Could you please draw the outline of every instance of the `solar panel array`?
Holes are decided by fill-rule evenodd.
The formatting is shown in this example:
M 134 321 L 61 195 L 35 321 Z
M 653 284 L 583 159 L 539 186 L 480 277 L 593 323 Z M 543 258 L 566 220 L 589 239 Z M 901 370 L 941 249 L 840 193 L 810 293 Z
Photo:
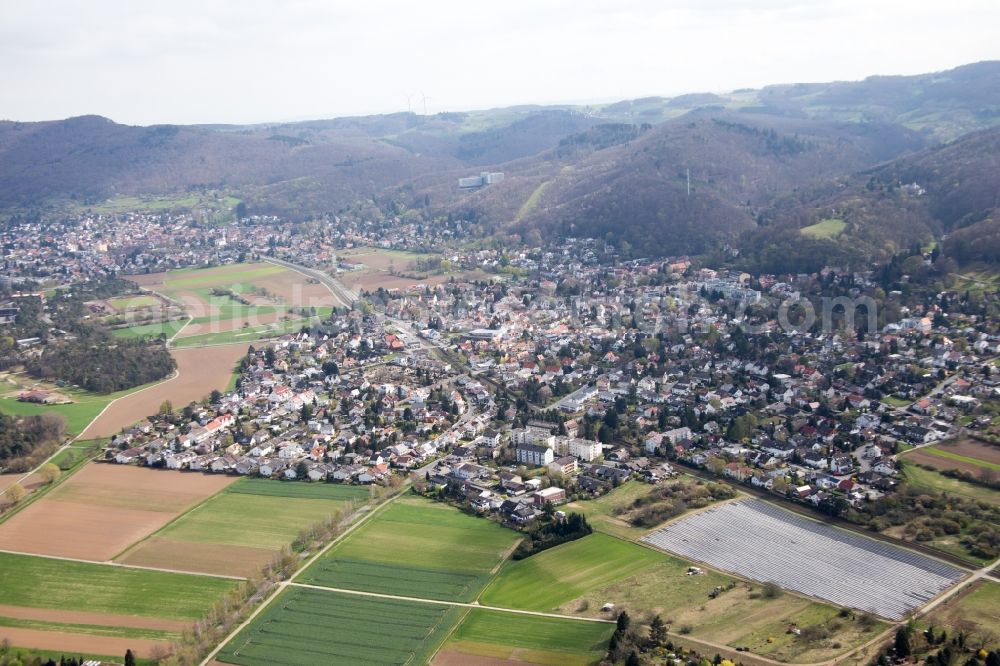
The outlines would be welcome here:
M 772 582 L 782 587 L 844 606 L 871 612 L 882 617 L 897 620 L 919 607 L 963 577 L 962 571 L 945 563 L 878 541 L 828 526 L 789 512 L 761 500 L 746 499 L 720 505 L 682 519 L 645 536 L 642 540 L 656 547 L 759 582 Z

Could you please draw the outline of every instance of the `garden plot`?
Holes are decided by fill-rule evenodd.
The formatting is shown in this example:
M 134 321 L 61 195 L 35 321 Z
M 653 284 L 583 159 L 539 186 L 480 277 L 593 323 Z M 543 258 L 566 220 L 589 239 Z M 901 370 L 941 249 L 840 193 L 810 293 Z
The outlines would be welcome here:
M 657 547 L 760 582 L 772 582 L 787 589 L 896 620 L 929 601 L 962 577 L 962 571 L 947 564 L 862 536 L 842 531 L 783 510 L 760 500 L 748 499 L 730 503 L 684 518 L 646 536 L 643 541 Z

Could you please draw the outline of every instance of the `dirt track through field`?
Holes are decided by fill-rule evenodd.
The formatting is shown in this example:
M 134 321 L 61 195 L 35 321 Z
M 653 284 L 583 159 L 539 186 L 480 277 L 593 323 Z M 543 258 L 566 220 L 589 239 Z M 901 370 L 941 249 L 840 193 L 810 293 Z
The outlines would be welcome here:
M 246 353 L 248 343 L 237 343 L 229 345 L 170 350 L 177 363 L 177 375 L 155 386 L 126 396 L 115 401 L 89 425 L 80 438 L 89 439 L 114 435 L 122 429 L 156 413 L 163 402 L 169 400 L 176 409 L 205 397 L 214 389 L 224 390 L 228 384 L 237 363 Z
M 130 648 L 138 657 L 149 658 L 157 648 L 165 650 L 170 646 L 168 642 L 148 639 L 93 636 L 85 634 L 17 628 L 0 627 L 0 640 L 7 639 L 14 646 L 56 651 L 66 654 L 124 655 Z
M 91 463 L 50 493 L 0 525 L 0 549 L 102 562 L 107 561 L 133 544 L 151 534 L 184 511 L 229 485 L 234 479 L 229 477 L 106 464 Z

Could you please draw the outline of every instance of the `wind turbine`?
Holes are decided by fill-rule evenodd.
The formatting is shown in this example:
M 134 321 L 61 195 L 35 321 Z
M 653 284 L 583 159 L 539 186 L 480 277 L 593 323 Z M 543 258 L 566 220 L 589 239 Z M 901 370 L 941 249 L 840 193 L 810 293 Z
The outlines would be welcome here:
M 427 116 L 427 108 L 426 103 L 428 99 L 431 99 L 424 94 L 422 90 L 419 92 L 421 93 L 423 109 L 423 115 Z

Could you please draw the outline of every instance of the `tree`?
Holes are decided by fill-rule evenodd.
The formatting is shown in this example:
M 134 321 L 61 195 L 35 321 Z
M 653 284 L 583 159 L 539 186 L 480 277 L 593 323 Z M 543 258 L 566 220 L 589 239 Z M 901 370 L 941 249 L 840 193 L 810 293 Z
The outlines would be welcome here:
M 911 655 L 910 637 L 908 629 L 905 627 L 900 627 L 896 633 L 894 643 L 894 650 L 897 658 L 905 658 Z
M 627 612 L 623 610 L 619 615 L 617 619 L 617 625 L 616 632 L 621 633 L 628 631 L 630 624 L 630 618 Z
M 658 646 L 663 645 L 667 639 L 667 629 L 660 615 L 655 615 L 651 622 L 649 632 L 649 640 Z
M 222 394 L 218 389 L 213 389 L 210 395 L 210 404 L 218 404 L 222 399 Z
M 173 406 L 170 400 L 166 400 L 161 403 L 159 410 L 159 414 L 164 416 L 169 415 L 173 412 Z
M 641 666 L 641 661 L 636 651 L 632 650 L 629 654 L 625 662 L 625 666 Z
M 27 494 L 27 492 L 20 483 L 14 483 L 5 490 L 4 495 L 11 504 L 18 504 Z
M 130 648 L 125 652 L 124 661 L 124 666 L 135 666 L 136 663 L 134 655 Z
M 295 473 L 297 479 L 302 479 L 307 478 L 308 472 L 308 468 L 305 461 L 299 461 L 295 467 Z
M 45 484 L 50 484 L 58 480 L 61 474 L 61 470 L 55 463 L 45 463 L 39 470 L 39 475 Z

